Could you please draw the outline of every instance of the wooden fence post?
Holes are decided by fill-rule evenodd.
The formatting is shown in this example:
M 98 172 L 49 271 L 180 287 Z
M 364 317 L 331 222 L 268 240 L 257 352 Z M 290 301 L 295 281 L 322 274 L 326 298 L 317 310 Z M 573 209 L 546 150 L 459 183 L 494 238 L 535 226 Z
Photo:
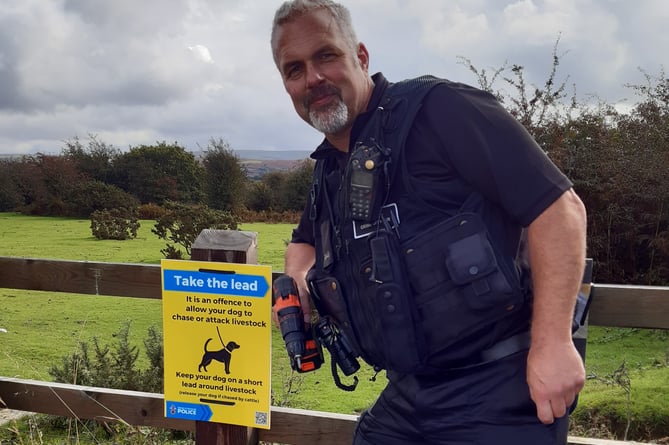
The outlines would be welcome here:
M 235 263 L 242 264 L 257 264 L 257 233 L 232 230 L 221 230 L 205 229 L 198 236 L 191 246 L 191 260 Z M 196 421 L 195 441 L 196 445 L 258 445 L 258 433 L 256 429 L 249 427 L 211 422 Z

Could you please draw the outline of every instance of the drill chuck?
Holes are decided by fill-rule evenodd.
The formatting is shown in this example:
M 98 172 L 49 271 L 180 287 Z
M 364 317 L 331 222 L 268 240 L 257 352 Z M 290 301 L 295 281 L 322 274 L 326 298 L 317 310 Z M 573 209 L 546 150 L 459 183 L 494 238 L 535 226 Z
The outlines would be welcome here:
M 301 356 L 304 352 L 305 337 L 303 315 L 301 308 L 298 306 L 289 306 L 277 311 L 277 315 L 279 320 L 281 332 L 288 352 L 291 357 Z

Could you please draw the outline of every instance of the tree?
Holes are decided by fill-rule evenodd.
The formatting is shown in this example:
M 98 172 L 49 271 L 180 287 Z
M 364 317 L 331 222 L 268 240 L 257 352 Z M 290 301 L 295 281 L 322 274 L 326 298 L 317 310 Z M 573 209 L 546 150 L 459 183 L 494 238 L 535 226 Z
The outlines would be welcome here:
M 211 208 L 236 212 L 242 208 L 245 200 L 248 183 L 246 170 L 227 142 L 220 139 L 216 140 L 212 139 L 208 145 L 202 162 L 205 170 L 204 188 L 207 203 Z
M 95 135 L 89 135 L 86 148 L 77 137 L 65 142 L 65 146 L 62 150 L 62 155 L 75 163 L 79 171 L 91 179 L 109 183 L 113 182 L 114 163 L 122 153 L 119 149 L 98 140 Z
M 296 167 L 292 169 L 285 174 L 285 181 L 282 192 L 283 198 L 283 210 L 302 211 L 306 204 L 306 199 L 309 193 L 313 176 L 313 171 L 315 162 L 310 159 L 305 159 L 299 163 Z
M 618 115 L 612 126 L 612 136 L 609 144 L 611 148 L 610 162 L 616 162 L 616 168 L 611 173 L 611 182 L 615 189 L 616 212 L 609 215 L 607 229 L 616 236 L 609 237 L 608 251 L 613 253 L 615 260 L 606 270 L 613 272 L 619 280 L 630 283 L 654 285 L 665 285 L 669 283 L 669 183 L 665 180 L 669 173 L 669 80 L 662 71 L 658 77 L 645 74 L 647 85 L 628 85 L 642 99 L 630 113 Z
M 310 190 L 313 173 L 314 161 L 310 159 L 305 159 L 292 169 L 288 171 L 276 171 L 267 173 L 262 177 L 261 182 L 253 184 L 250 188 L 248 200 L 248 205 L 250 209 L 258 211 L 266 210 L 277 211 L 299 211 L 303 210 Z
M 594 106 L 579 104 L 573 94 L 568 100 L 564 83 L 556 84 L 556 75 L 560 57 L 556 54 L 557 43 L 553 53 L 553 65 L 547 80 L 541 88 L 530 87 L 525 83 L 523 66 L 512 64 L 512 75 L 503 77 L 504 68 L 494 72 L 493 80 L 500 78 L 513 87 L 510 93 L 496 90 L 489 77 L 465 59 L 485 89 L 499 95 L 501 101 L 528 130 L 556 164 L 561 168 L 574 183 L 574 188 L 584 201 L 588 214 L 588 253 L 595 261 L 595 280 L 602 282 L 665 285 L 669 282 L 669 183 L 664 180 L 669 174 L 669 81 L 663 71 L 657 76 L 646 75 L 646 85 L 628 85 L 641 99 L 629 113 L 619 113 L 610 105 L 601 103 Z
M 18 185 L 17 169 L 18 161 L 14 160 L 0 160 L 0 212 L 14 211 L 21 205 L 23 204 L 23 196 Z
M 73 212 L 70 203 L 77 191 L 77 187 L 85 180 L 72 161 L 63 157 L 38 153 L 33 156 L 24 156 L 13 164 L 14 171 L 13 176 L 15 189 L 21 197 L 21 203 L 17 209 L 22 212 L 39 215 L 60 216 L 72 216 Z
M 563 122 L 577 107 L 575 93 L 571 94 L 567 103 L 564 99 L 568 98 L 566 80 L 558 82 L 557 75 L 561 57 L 558 53 L 560 38 L 558 37 L 553 48 L 551 70 L 546 80 L 542 86 L 528 85 L 525 79 L 525 68 L 521 65 L 511 64 L 511 76 L 504 76 L 505 72 L 509 69 L 507 64 L 494 70 L 492 76 L 488 75 L 485 69 L 478 70 L 468 58 L 460 57 L 460 62 L 466 66 L 476 77 L 480 88 L 494 95 L 505 107 L 537 140 L 545 148 L 542 138 L 544 132 L 551 129 L 556 122 Z M 496 89 L 496 83 L 501 77 L 512 89 L 510 93 L 503 89 Z
M 257 181 L 250 184 L 247 196 L 246 205 L 248 209 L 255 211 L 266 211 L 272 209 L 273 195 L 272 191 L 265 181 Z M 264 179 L 269 173 L 262 177 Z
M 259 211 L 284 211 L 284 206 L 283 193 L 286 177 L 285 172 L 275 171 L 271 171 L 264 174 L 259 182 L 255 182 L 250 185 L 247 200 L 247 207 L 252 210 Z
M 203 169 L 194 156 L 176 143 L 168 144 L 164 141 L 150 146 L 143 145 L 131 148 L 129 152 L 121 154 L 114 164 L 116 184 L 126 191 L 134 195 L 143 203 L 152 203 L 161 204 L 167 200 L 173 200 L 189 203 L 200 203 L 204 196 L 202 188 Z

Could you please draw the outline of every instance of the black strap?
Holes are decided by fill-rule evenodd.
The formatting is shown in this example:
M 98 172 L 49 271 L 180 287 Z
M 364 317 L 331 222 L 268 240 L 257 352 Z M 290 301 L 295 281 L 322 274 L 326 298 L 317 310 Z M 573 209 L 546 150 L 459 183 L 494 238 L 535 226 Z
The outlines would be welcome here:
M 326 173 L 326 159 L 317 159 L 314 169 L 311 192 L 311 206 L 309 216 L 312 223 L 314 240 L 316 245 L 316 261 L 315 265 L 317 270 L 329 270 L 335 260 L 334 255 L 339 255 L 339 246 L 332 246 L 332 231 L 339 229 L 334 218 L 334 211 L 327 188 Z M 325 218 L 319 218 L 319 211 L 324 213 Z M 329 224 L 329 226 L 323 227 L 323 224 Z M 320 203 L 322 197 L 324 202 Z M 334 235 L 338 238 L 338 233 Z M 325 233 L 323 231 L 327 229 Z
M 406 140 L 413 125 L 414 120 L 421 108 L 425 97 L 435 86 L 448 81 L 432 76 L 423 76 L 416 78 L 390 84 L 384 93 L 379 109 L 384 115 L 382 119 L 383 133 L 378 136 L 381 144 L 392 143 L 389 147 L 391 154 L 391 164 L 390 173 L 387 177 L 390 185 L 399 165 L 406 170 L 406 164 L 403 159 Z M 409 183 L 404 169 L 402 176 L 405 187 Z
M 309 219 L 313 222 L 316 222 L 318 212 L 317 207 L 317 203 L 320 196 L 322 184 L 324 184 L 324 160 L 318 160 L 315 165 L 313 175 L 312 182 L 312 186 L 310 192 L 311 206 L 309 215 Z
M 347 385 L 342 382 L 339 376 L 337 369 L 337 365 L 333 357 L 331 357 L 331 370 L 334 382 L 337 387 L 345 391 L 349 391 L 350 392 L 355 390 L 358 384 L 358 380 L 357 375 L 353 377 L 354 381 L 351 385 Z

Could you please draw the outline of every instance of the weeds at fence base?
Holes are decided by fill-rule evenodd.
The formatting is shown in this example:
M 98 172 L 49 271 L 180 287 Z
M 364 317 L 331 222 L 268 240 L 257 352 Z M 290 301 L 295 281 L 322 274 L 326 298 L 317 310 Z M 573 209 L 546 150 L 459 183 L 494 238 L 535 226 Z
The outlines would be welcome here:
M 0 427 L 0 445 L 9 444 L 32 445 L 86 445 L 90 444 L 103 445 L 158 445 L 162 444 L 179 445 L 193 445 L 195 436 L 190 432 L 168 430 L 146 427 L 129 426 L 121 423 L 111 422 L 82 421 L 78 420 L 46 415 L 29 415 L 19 419 L 12 420 L 9 424 Z

